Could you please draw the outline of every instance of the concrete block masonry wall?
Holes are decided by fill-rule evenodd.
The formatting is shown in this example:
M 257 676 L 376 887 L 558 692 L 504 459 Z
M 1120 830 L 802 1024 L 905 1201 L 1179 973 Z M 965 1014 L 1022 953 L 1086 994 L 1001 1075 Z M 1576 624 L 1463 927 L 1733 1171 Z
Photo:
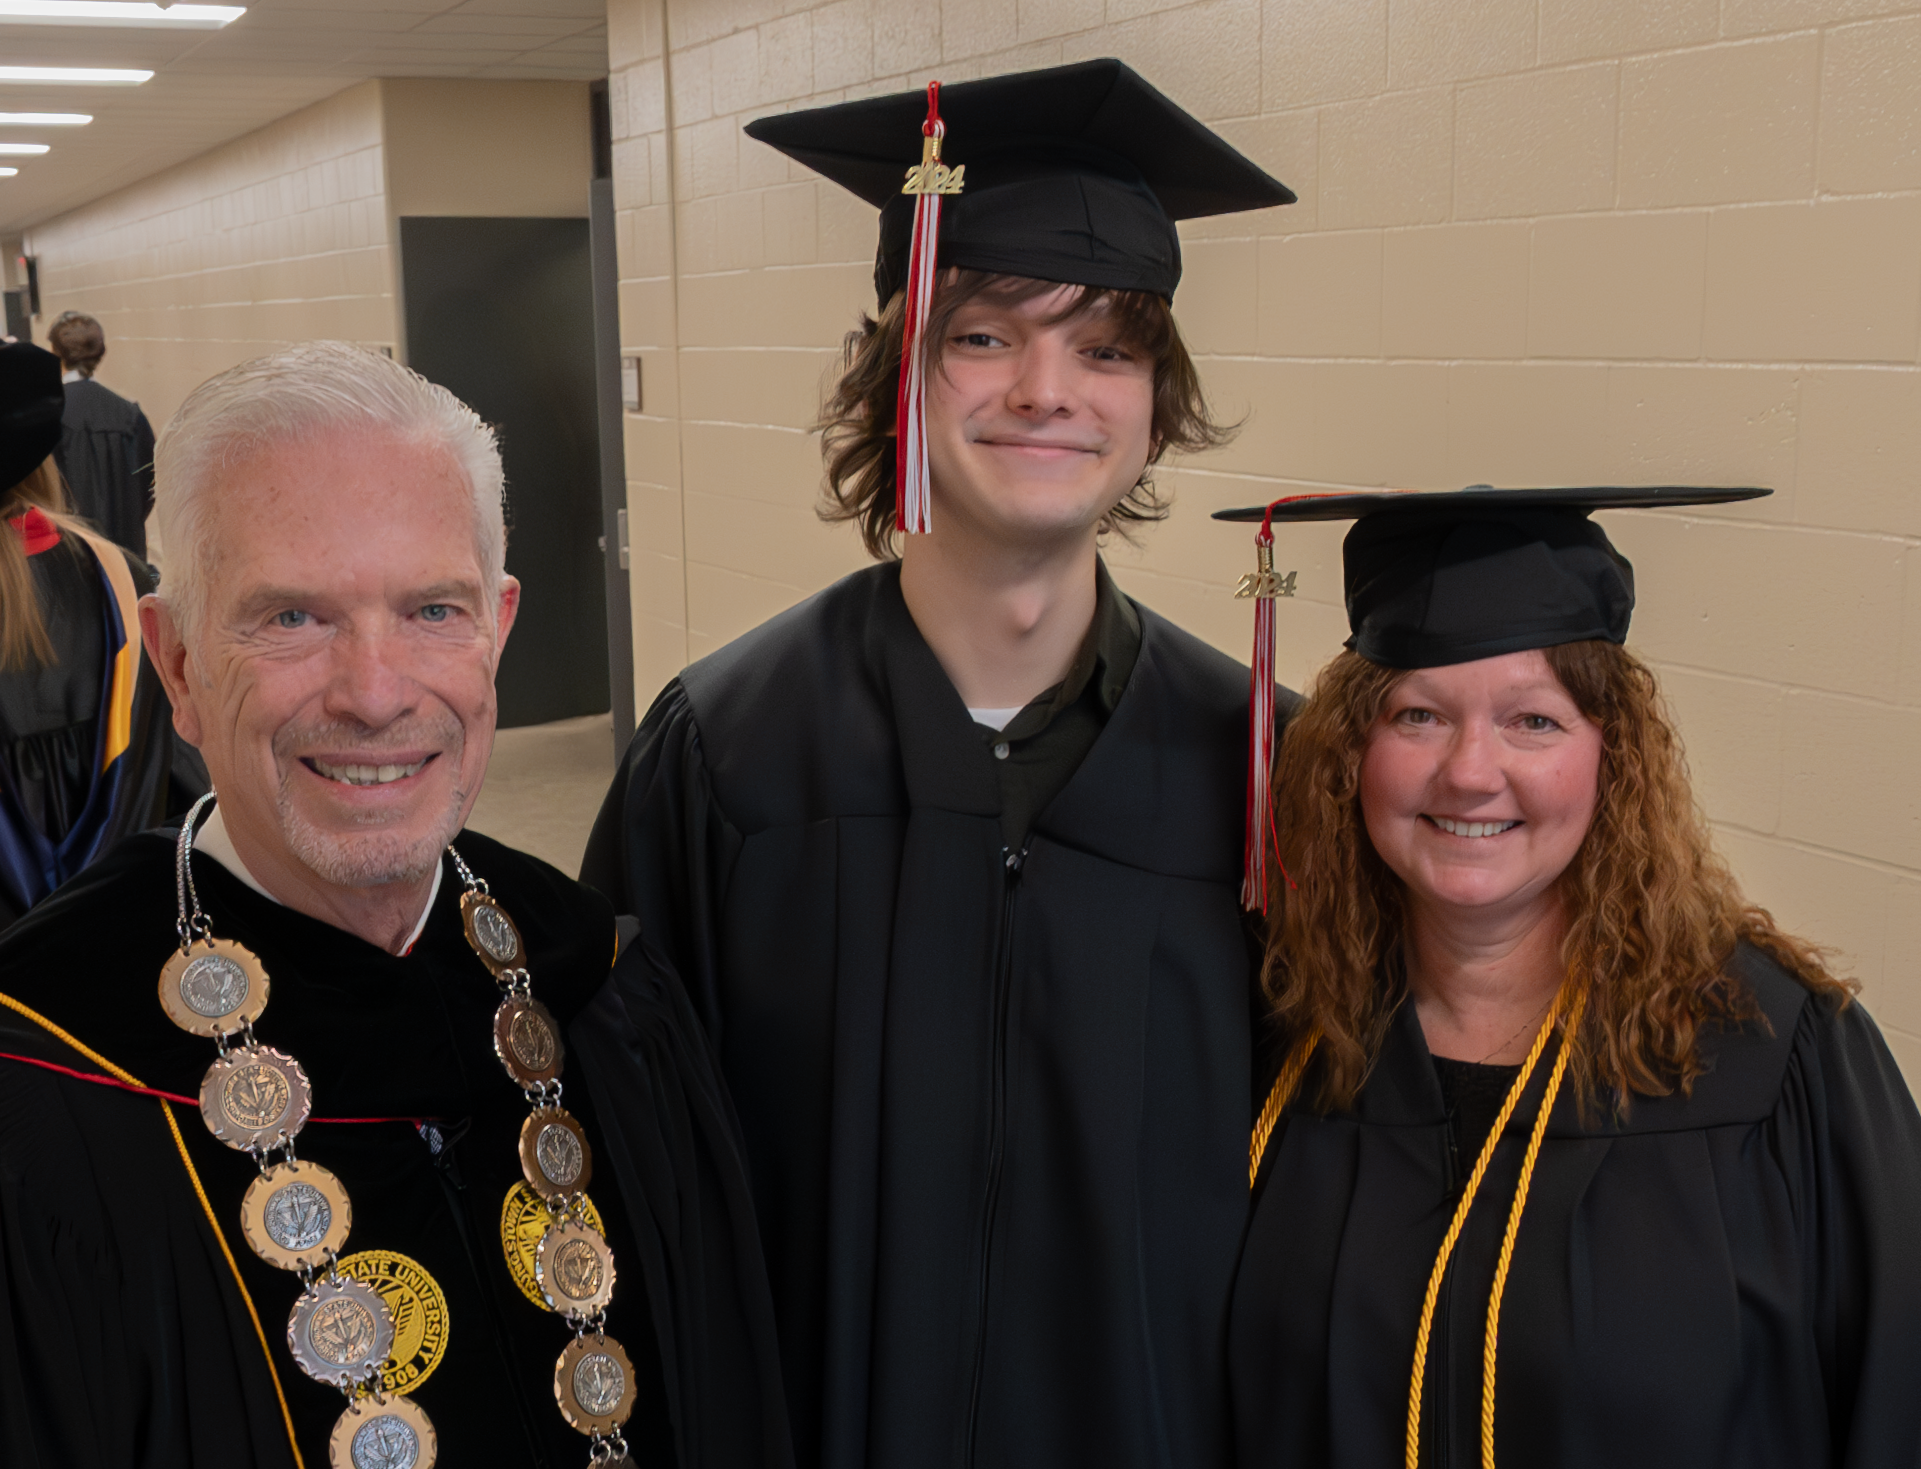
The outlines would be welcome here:
M 1777 493 L 1758 505 L 1687 515 L 1611 514 L 1606 524 L 1636 564 L 1642 599 L 1633 644 L 1659 667 L 1686 734 L 1698 789 L 1749 892 L 1788 924 L 1841 950 L 1912 1077 L 1921 1077 L 1921 70 L 1921 5 L 1889 0 L 1087 0 L 609 0 L 624 345 L 643 357 L 643 411 L 627 419 L 638 686 L 646 696 L 682 666 L 865 560 L 851 530 L 818 525 L 819 452 L 808 428 L 843 335 L 871 303 L 872 211 L 739 133 L 760 113 L 1102 55 L 1119 55 L 1297 189 L 1297 206 L 1184 226 L 1187 273 L 1175 305 L 1219 408 L 1246 425 L 1231 448 L 1163 470 L 1175 517 L 1109 555 L 1128 590 L 1243 659 L 1250 619 L 1227 591 L 1252 559 L 1247 529 L 1211 524 L 1207 511 L 1306 488 L 1632 482 L 1762 483 Z M 1280 610 L 1281 676 L 1300 686 L 1343 638 L 1336 526 L 1289 534 L 1280 553 L 1302 593 Z

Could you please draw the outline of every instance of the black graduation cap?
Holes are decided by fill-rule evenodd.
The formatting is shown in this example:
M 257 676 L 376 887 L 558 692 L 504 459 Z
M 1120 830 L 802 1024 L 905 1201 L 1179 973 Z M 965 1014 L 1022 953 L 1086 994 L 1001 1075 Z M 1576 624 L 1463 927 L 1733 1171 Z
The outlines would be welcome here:
M 1478 485 L 1452 492 L 1381 491 L 1290 496 L 1267 505 L 1217 511 L 1214 519 L 1257 523 L 1258 570 L 1243 581 L 1240 595 L 1257 599 L 1251 684 L 1244 906 L 1265 910 L 1267 897 L 1268 787 L 1273 757 L 1274 598 L 1292 595 L 1292 580 L 1273 573 L 1273 522 L 1354 520 L 1343 546 L 1345 597 L 1352 634 L 1346 646 L 1378 665 L 1403 669 L 1435 667 L 1591 639 L 1625 642 L 1634 601 L 1633 570 L 1589 516 L 1600 509 L 1676 507 L 1750 500 L 1773 493 L 1765 488 L 1619 487 L 1504 489 Z
M 65 401 L 61 367 L 58 357 L 30 343 L 18 342 L 0 346 L 0 493 L 25 479 L 59 444 Z
M 1260 522 L 1355 520 L 1343 544 L 1345 595 L 1352 634 L 1346 645 L 1375 663 L 1397 668 L 1434 667 L 1590 639 L 1625 642 L 1634 601 L 1633 569 L 1589 516 L 1599 509 L 1676 507 L 1750 500 L 1772 493 L 1765 488 L 1623 487 L 1509 489 L 1475 486 L 1452 492 L 1363 492 L 1288 497 L 1271 505 L 1215 512 L 1218 520 Z
M 941 86 L 938 106 L 945 128 L 944 162 L 965 169 L 965 188 L 945 201 L 938 229 L 938 264 L 1068 283 L 1172 295 L 1182 272 L 1174 221 L 1293 203 L 1297 196 L 1117 59 L 1100 60 Z M 875 284 L 882 306 L 907 282 L 915 199 L 901 192 L 905 176 L 922 158 L 922 124 L 928 113 L 927 93 L 919 90 L 757 119 L 744 131 L 831 179 L 882 211 Z

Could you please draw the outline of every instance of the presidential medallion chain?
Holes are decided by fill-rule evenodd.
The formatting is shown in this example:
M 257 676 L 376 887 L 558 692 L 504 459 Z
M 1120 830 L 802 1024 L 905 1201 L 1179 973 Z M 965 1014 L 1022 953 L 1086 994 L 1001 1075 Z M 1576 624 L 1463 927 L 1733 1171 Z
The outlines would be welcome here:
M 562 1106 L 564 1046 L 558 1022 L 532 994 L 525 946 L 515 924 L 451 845 L 448 850 L 464 888 L 460 902 L 466 937 L 503 994 L 493 1025 L 493 1049 L 509 1077 L 520 1087 L 531 1109 L 519 1133 L 519 1158 L 526 1185 L 510 1190 L 503 1213 L 503 1243 L 509 1270 L 526 1295 L 564 1318 L 575 1334 L 556 1361 L 553 1390 L 563 1420 L 590 1439 L 589 1465 L 614 1465 L 629 1456 L 622 1430 L 631 1415 L 637 1391 L 633 1364 L 621 1344 L 606 1332 L 606 1314 L 615 1287 L 615 1262 L 585 1189 L 591 1180 L 592 1154 L 584 1129 Z M 531 1252 L 531 1291 L 525 1277 Z
M 270 980 L 260 960 L 242 944 L 216 937 L 198 898 L 190 863 L 195 824 L 215 797 L 211 792 L 197 801 L 183 822 L 175 851 L 179 947 L 161 969 L 159 1003 L 176 1026 L 213 1041 L 217 1054 L 200 1087 L 200 1115 L 215 1139 L 254 1158 L 260 1173 L 244 1194 L 240 1211 L 243 1236 L 260 1259 L 297 1275 L 303 1287 L 288 1319 L 287 1338 L 292 1359 L 308 1375 L 342 1391 L 349 1401 L 330 1437 L 329 1456 L 333 1469 L 431 1469 L 437 1454 L 437 1433 L 424 1410 L 383 1383 L 396 1347 L 396 1314 L 380 1290 L 360 1278 L 340 1255 L 351 1225 L 351 1200 L 331 1171 L 296 1156 L 295 1141 L 311 1115 L 312 1093 L 306 1073 L 294 1056 L 262 1044 L 253 1031 L 270 998 Z M 424 1271 L 415 1268 L 423 1283 L 418 1290 L 440 1294 Z M 413 1265 L 403 1257 L 371 1253 Z

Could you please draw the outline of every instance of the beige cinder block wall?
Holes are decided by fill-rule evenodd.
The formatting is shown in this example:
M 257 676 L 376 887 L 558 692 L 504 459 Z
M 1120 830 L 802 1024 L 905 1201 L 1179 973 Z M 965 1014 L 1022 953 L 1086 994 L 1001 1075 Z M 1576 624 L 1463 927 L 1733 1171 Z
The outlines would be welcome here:
M 325 336 L 390 346 L 395 340 L 393 268 L 386 214 L 380 82 L 364 82 L 212 151 L 31 229 L 25 247 L 39 258 L 43 313 L 35 324 L 37 340 L 61 311 L 77 308 L 99 318 L 110 343 L 99 380 L 140 402 L 158 430 L 192 388 L 211 374 L 286 341 Z
M 873 214 L 738 133 L 759 112 L 1111 53 L 1127 60 L 1299 190 L 1298 206 L 1185 227 L 1187 275 L 1175 304 L 1221 409 L 1247 422 L 1233 447 L 1163 474 L 1178 498 L 1173 520 L 1110 554 L 1129 590 L 1242 657 L 1249 619 L 1225 591 L 1251 560 L 1248 530 L 1212 525 L 1205 512 L 1305 488 L 1607 482 L 1762 483 L 1777 493 L 1758 506 L 1689 515 L 1611 515 L 1607 525 L 1637 565 L 1641 598 L 1633 643 L 1658 665 L 1683 723 L 1700 792 L 1749 891 L 1795 927 L 1841 949 L 1913 1076 L 1921 1076 L 1921 173 L 1921 6 L 1897 0 L 1520 0 L 834 0 L 609 0 L 626 343 L 645 357 L 645 410 L 628 421 L 638 680 L 642 689 L 863 559 L 851 533 L 812 522 L 819 457 L 805 430 L 840 336 L 868 301 Z M 1300 599 L 1281 606 L 1281 675 L 1299 684 L 1342 639 L 1337 527 L 1289 535 L 1280 556 L 1300 573 Z

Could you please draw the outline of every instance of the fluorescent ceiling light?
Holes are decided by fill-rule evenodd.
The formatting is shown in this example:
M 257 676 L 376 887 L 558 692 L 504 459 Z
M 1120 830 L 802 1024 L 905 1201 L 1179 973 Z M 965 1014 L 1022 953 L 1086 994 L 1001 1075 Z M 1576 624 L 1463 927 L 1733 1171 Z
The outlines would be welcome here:
M 161 27 L 195 29 L 219 29 L 245 13 L 245 7 L 184 3 L 167 6 L 123 0 L 0 0 L 0 23 L 47 25 Z
M 0 142 L 0 155 L 21 156 L 41 155 L 49 152 L 49 146 L 44 144 Z
M 10 167 L 0 167 L 0 177 L 11 177 L 18 175 L 18 169 Z
M 73 126 L 89 124 L 93 115 L 74 113 L 12 112 L 0 112 L 0 125 L 51 126 Z
M 150 70 L 95 68 L 19 66 L 0 66 L 0 83 L 92 84 L 97 85 L 138 85 L 150 79 L 154 73 Z

